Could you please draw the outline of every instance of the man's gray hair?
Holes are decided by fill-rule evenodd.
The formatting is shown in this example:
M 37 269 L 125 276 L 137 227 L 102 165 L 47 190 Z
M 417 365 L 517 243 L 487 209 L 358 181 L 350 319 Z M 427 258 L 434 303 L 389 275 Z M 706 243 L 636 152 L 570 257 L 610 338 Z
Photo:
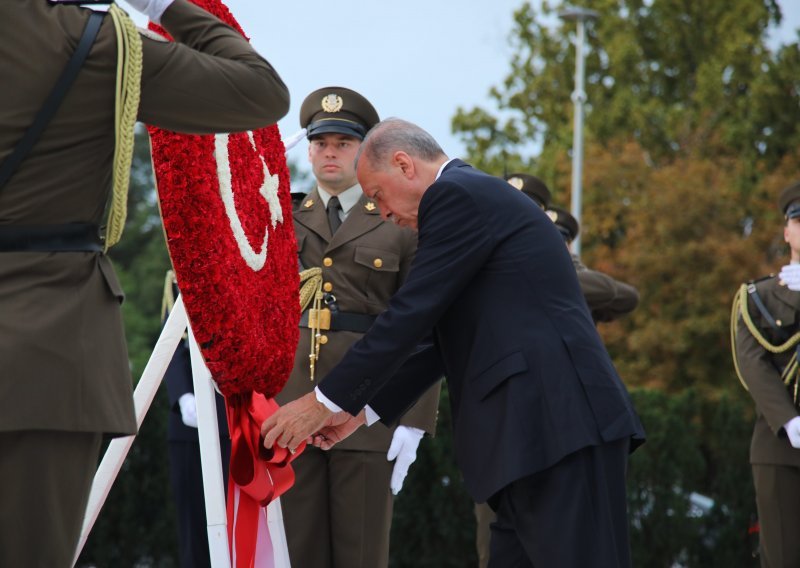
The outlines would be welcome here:
M 401 119 L 392 117 L 381 121 L 370 130 L 360 146 L 356 156 L 356 167 L 362 155 L 366 158 L 372 168 L 381 169 L 386 166 L 389 158 L 396 150 L 406 152 L 409 156 L 427 161 L 433 161 L 444 156 L 444 152 L 440 146 L 430 134 L 415 124 Z

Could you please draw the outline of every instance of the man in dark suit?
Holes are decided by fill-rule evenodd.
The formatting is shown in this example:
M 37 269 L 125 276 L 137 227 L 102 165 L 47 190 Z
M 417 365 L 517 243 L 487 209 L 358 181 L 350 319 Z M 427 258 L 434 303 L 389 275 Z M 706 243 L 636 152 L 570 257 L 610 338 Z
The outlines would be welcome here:
M 132 125 L 120 124 L 115 138 L 118 58 L 120 50 L 113 12 L 103 17 L 84 64 L 46 128 L 0 191 L 0 429 L 0 486 L 6 488 L 0 513 L 0 566 L 71 567 L 103 437 L 136 434 L 131 375 L 120 310 L 124 295 L 113 268 L 100 235 L 111 190 L 112 171 L 125 171 L 124 160 L 115 160 L 114 152 L 132 138 Z M 176 41 L 168 42 L 140 35 L 130 23 L 125 52 L 131 73 L 141 66 L 141 78 L 132 82 L 141 88 L 141 100 L 128 116 L 175 131 L 200 133 L 242 131 L 276 123 L 289 108 L 288 89 L 275 71 L 238 32 L 187 0 L 134 0 L 129 3 L 161 24 Z M 23 138 L 67 65 L 88 24 L 101 18 L 83 7 L 33 0 L 0 4 L 0 91 L 0 161 L 5 161 Z M 118 99 L 128 105 L 136 98 L 130 93 Z M 134 56 L 141 45 L 141 60 Z
M 488 501 L 499 516 L 492 533 L 492 566 L 618 567 L 630 565 L 624 472 L 630 447 L 643 440 L 643 430 L 626 391 L 600 339 L 581 293 L 571 259 L 554 224 L 531 200 L 504 181 L 476 170 L 459 160 L 449 160 L 429 133 L 408 122 L 391 118 L 371 130 L 359 152 L 357 171 L 364 193 L 376 202 L 385 218 L 418 231 L 418 251 L 406 281 L 370 329 L 313 392 L 285 406 L 261 426 L 267 448 L 275 444 L 292 449 L 316 432 L 314 443 L 328 448 L 359 426 L 377 419 L 390 424 L 440 375 L 446 375 L 450 389 L 456 456 L 467 489 L 476 502 Z M 434 346 L 420 350 L 418 342 L 432 332 Z

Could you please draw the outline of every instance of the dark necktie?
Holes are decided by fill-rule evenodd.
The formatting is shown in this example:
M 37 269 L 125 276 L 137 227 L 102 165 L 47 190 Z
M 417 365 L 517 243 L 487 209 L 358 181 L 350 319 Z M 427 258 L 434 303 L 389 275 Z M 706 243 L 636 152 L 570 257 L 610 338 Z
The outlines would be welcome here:
M 328 200 L 327 211 L 328 220 L 332 236 L 337 230 L 342 223 L 339 213 L 341 210 L 341 206 L 337 196 L 333 196 Z

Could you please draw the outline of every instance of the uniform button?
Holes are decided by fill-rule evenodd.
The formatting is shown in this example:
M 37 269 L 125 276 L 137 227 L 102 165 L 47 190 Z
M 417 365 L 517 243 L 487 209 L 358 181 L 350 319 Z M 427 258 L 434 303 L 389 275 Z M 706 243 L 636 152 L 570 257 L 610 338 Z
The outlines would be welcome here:
M 777 325 L 780 326 L 782 325 L 782 321 L 779 319 L 777 319 L 776 322 Z
M 320 344 L 324 345 L 325 344 L 328 342 L 328 337 L 325 335 L 321 335 L 319 339 Z
M 329 257 L 325 257 L 323 260 L 323 265 L 327 267 L 328 267 L 332 266 L 333 262 L 333 260 Z
M 377 268 L 381 268 L 383 264 L 383 263 L 382 259 L 378 258 L 376 258 L 373 262 L 374 266 Z
M 333 290 L 333 286 L 331 282 L 325 282 L 323 286 L 323 290 L 327 292 L 331 292 Z

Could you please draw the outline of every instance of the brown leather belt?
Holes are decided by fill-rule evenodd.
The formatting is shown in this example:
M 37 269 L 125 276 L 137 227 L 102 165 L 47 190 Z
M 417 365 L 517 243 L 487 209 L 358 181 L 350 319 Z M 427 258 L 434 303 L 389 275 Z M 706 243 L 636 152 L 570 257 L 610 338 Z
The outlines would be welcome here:
M 315 327 L 317 318 L 319 321 L 319 329 L 323 330 L 338 331 L 350 331 L 360 333 L 364 333 L 369 329 L 376 318 L 376 316 L 365 314 L 334 311 L 324 308 L 319 310 L 311 309 L 307 310 L 302 314 L 299 326 L 308 328 Z

